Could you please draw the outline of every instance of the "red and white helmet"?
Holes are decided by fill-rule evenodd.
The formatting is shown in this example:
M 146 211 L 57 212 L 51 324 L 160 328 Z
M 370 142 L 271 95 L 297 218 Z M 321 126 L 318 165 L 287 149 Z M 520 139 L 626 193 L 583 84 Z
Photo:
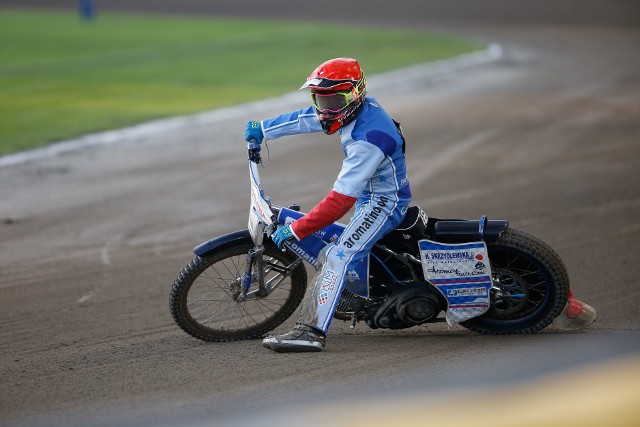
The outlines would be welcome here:
M 323 63 L 314 70 L 300 89 L 310 89 L 313 103 L 316 109 L 317 116 L 326 134 L 332 134 L 355 118 L 355 113 L 364 101 L 366 93 L 366 81 L 365 76 L 357 61 L 351 58 L 335 58 Z

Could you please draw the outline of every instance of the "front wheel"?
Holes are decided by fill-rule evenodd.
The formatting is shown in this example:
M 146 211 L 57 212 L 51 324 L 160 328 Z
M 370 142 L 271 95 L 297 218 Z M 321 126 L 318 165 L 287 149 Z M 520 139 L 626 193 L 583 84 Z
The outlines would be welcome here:
M 283 253 L 272 244 L 265 244 L 263 259 L 264 280 L 273 289 L 267 296 L 258 290 L 256 266 L 253 267 L 253 279 L 246 300 L 238 299 L 241 279 L 246 268 L 247 254 L 255 245 L 247 238 L 203 257 L 197 256 L 181 271 L 174 283 L 170 293 L 170 309 L 175 322 L 187 333 L 196 338 L 206 341 L 233 341 L 259 337 L 275 328 L 286 320 L 295 310 L 303 298 L 307 282 L 307 275 L 304 266 L 299 262 L 295 264 L 297 258 L 290 252 Z
M 507 229 L 496 242 L 487 246 L 491 266 L 493 287 L 491 291 L 491 306 L 485 314 L 461 323 L 465 327 L 473 331 L 484 334 L 505 334 L 534 333 L 548 326 L 564 308 L 568 300 L 569 280 L 567 270 L 558 254 L 548 245 L 541 240 L 527 233 L 514 229 Z

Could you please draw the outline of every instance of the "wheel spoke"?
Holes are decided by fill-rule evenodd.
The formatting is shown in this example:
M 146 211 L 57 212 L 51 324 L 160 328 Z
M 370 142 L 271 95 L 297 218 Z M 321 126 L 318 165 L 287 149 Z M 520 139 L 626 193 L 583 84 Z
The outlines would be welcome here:
M 213 305 L 210 305 L 208 309 L 203 312 L 199 313 L 194 319 L 194 320 L 199 317 L 203 314 L 208 312 L 209 310 Z M 200 323 L 205 324 L 209 321 L 209 320 L 217 315 L 218 314 L 214 314 L 213 316 L 207 319 Z M 221 306 L 223 301 L 220 301 L 216 306 L 216 310 L 214 310 L 214 313 L 216 313 L 218 308 Z M 224 313 L 225 309 L 222 313 Z
M 244 312 L 254 323 L 254 324 L 258 323 L 251 315 L 247 310 L 244 304 L 238 304 L 238 309 L 239 307 L 240 312 Z M 239 316 L 242 317 L 244 316 Z

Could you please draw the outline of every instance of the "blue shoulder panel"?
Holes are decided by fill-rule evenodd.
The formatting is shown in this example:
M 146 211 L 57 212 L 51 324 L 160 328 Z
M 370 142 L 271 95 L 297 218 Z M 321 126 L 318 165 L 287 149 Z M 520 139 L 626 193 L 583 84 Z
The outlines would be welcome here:
M 376 146 L 383 152 L 385 156 L 389 156 L 394 153 L 397 148 L 397 141 L 387 133 L 377 130 L 371 130 L 366 133 L 366 137 L 368 142 Z

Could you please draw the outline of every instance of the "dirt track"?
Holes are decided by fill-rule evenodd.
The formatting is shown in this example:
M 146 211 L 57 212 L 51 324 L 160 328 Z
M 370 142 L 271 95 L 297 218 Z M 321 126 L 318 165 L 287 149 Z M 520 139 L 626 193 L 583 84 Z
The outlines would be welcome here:
M 532 11 L 506 6 L 502 13 L 457 11 L 461 2 L 436 3 L 399 1 L 391 10 L 381 4 L 359 15 L 364 22 L 437 28 L 497 41 L 505 48 L 505 57 L 497 63 L 418 81 L 410 89 L 378 90 L 372 94 L 402 123 L 408 138 L 409 172 L 415 201 L 433 216 L 508 218 L 513 226 L 533 233 L 555 247 L 567 264 L 575 293 L 598 308 L 599 320 L 586 332 L 565 334 L 548 330 L 534 336 L 486 338 L 458 328 L 428 327 L 402 331 L 371 331 L 361 324 L 354 335 L 340 322 L 335 322 L 327 351 L 318 355 L 280 355 L 268 353 L 257 341 L 208 345 L 188 337 L 173 324 L 168 311 L 168 291 L 177 272 L 191 258 L 191 248 L 205 239 L 245 227 L 248 198 L 245 159 L 241 141 L 246 120 L 274 115 L 280 111 L 265 107 L 224 120 L 105 147 L 88 149 L 16 166 L 0 168 L 0 425 L 169 425 L 208 420 L 232 422 L 252 411 L 287 410 L 289 401 L 305 403 L 418 391 L 428 393 L 524 382 L 548 372 L 562 372 L 574 366 L 616 359 L 640 352 L 639 278 L 640 198 L 640 33 L 631 2 L 609 2 L 605 12 L 598 2 L 575 2 L 575 12 L 545 1 Z M 329 189 L 342 161 L 340 148 L 323 136 L 271 143 L 271 164 L 263 174 L 264 185 L 276 203 L 298 202 L 307 210 Z M 292 1 L 275 3 L 288 19 L 308 15 Z M 238 1 L 219 6 L 219 12 L 232 13 L 229 4 L 245 5 Z M 288 169 L 293 163 L 305 172 L 303 176 Z M 183 2 L 201 8 L 205 2 Z M 163 9 L 169 2 L 153 2 Z

